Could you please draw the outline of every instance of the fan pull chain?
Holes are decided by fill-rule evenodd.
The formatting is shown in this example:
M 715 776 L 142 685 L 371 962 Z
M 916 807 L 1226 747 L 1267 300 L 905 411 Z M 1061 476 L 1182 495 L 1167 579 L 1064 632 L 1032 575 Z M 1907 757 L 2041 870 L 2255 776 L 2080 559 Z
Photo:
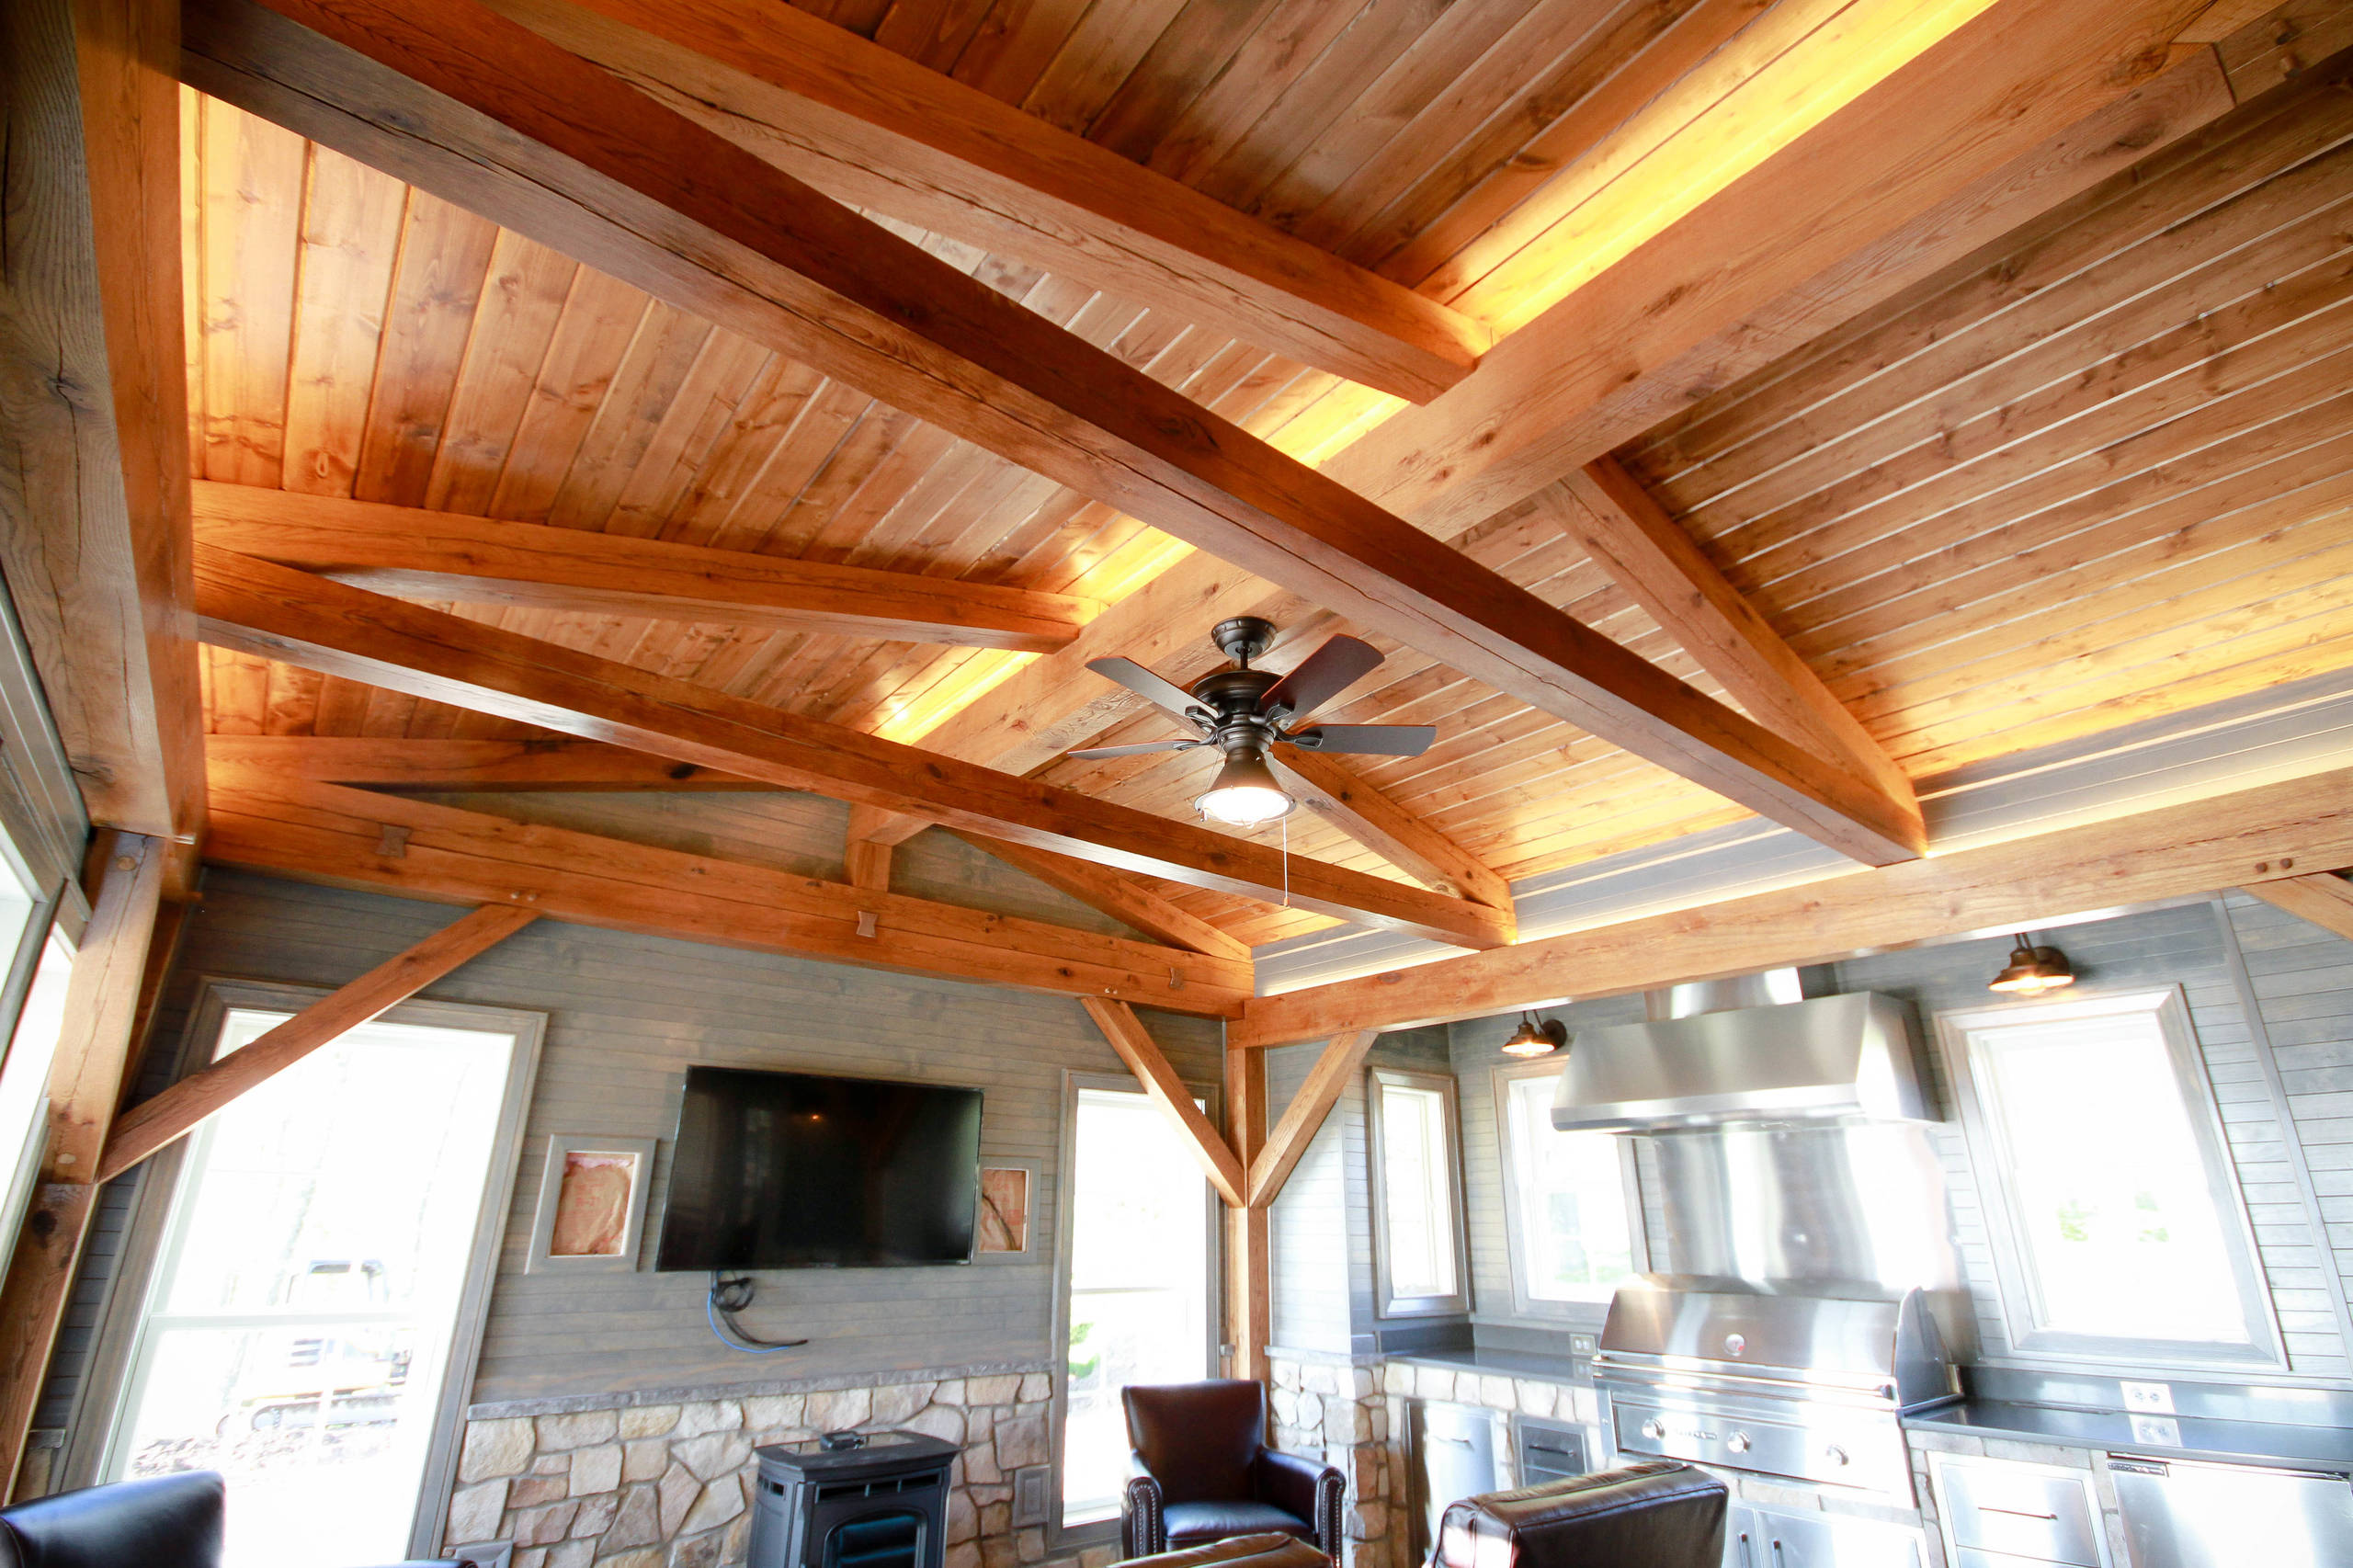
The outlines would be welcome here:
M 1281 820 L 1282 831 L 1281 855 L 1282 858 L 1283 907 L 1290 908 L 1289 862 L 1290 857 L 1288 844 L 1290 813 L 1287 812 Z

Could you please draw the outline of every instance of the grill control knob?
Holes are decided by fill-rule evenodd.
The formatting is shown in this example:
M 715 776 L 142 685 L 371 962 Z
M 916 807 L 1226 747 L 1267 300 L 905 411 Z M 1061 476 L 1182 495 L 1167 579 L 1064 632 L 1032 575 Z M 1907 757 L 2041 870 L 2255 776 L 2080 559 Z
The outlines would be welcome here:
M 1752 1448 L 1752 1440 L 1749 1435 L 1745 1432 L 1735 1431 L 1726 1440 L 1726 1447 L 1730 1452 L 1736 1454 L 1745 1454 Z
M 1848 1454 L 1842 1448 L 1832 1446 L 1824 1449 L 1824 1458 L 1833 1466 L 1844 1467 L 1850 1462 Z
M 1667 1428 L 1663 1421 L 1654 1418 L 1644 1422 L 1641 1428 L 1642 1435 L 1653 1440 L 1660 1440 L 1665 1438 L 1667 1433 Z

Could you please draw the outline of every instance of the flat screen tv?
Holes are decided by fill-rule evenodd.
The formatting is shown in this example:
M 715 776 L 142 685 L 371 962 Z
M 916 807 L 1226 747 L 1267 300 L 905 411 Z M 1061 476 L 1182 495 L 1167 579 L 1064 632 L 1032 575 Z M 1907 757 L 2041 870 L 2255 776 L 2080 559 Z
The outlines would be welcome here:
M 665 1271 L 915 1266 L 969 1262 L 973 1249 L 983 1098 L 981 1090 L 781 1072 L 693 1067 L 688 1071 L 655 1267 Z

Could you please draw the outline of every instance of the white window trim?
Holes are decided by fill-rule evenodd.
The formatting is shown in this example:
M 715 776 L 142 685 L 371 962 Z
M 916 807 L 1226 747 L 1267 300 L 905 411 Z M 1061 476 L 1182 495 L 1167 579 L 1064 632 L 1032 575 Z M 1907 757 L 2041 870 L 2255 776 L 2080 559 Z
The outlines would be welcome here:
M 2013 1359 L 2029 1363 L 2151 1365 L 2184 1369 L 2285 1369 L 2284 1342 L 2222 1120 L 2181 989 L 2176 984 L 2160 989 L 2080 994 L 2061 1001 L 2036 1001 L 1941 1012 L 1935 1022 L 1987 1217 L 1997 1286 Z M 2053 1021 L 2136 1013 L 2155 1016 L 2197 1145 L 2251 1343 L 2242 1346 L 2040 1329 L 2034 1297 L 2034 1273 L 2017 1218 L 1994 1118 L 1977 1086 L 1970 1032 L 1993 1024 L 2014 1025 L 2038 1016 Z
M 411 999 L 381 1015 L 384 1023 L 512 1032 L 515 1043 L 503 1092 L 505 1096 L 453 1329 L 445 1380 L 436 1412 L 407 1551 L 420 1562 L 437 1557 L 456 1477 L 465 1408 L 472 1401 L 492 1292 L 507 1233 L 522 1148 L 522 1131 L 533 1096 L 548 1019 L 545 1013 L 483 1005 Z M 139 1190 L 76 1401 L 63 1467 L 66 1486 L 95 1485 L 115 1427 L 125 1417 L 131 1365 L 185 1155 L 185 1139 L 160 1151 L 138 1169 Z M 206 976 L 201 979 L 179 1047 L 179 1076 L 209 1061 L 230 1011 L 241 1009 L 296 1013 L 330 994 L 326 988 Z
M 1406 1319 L 1463 1314 L 1469 1311 L 1468 1247 L 1460 1134 L 1461 1120 L 1457 1084 L 1452 1074 L 1376 1066 L 1368 1072 L 1369 1173 L 1373 1224 L 1376 1316 L 1381 1319 Z M 1390 1270 L 1391 1246 L 1384 1153 L 1383 1088 L 1384 1085 L 1437 1092 L 1442 1098 L 1443 1166 L 1446 1177 L 1446 1222 L 1452 1237 L 1453 1290 L 1433 1295 L 1399 1296 L 1395 1293 Z
M 1499 1175 L 1505 1199 L 1506 1246 L 1515 1315 L 1597 1326 L 1606 1314 L 1612 1288 L 1592 1299 L 1565 1301 L 1534 1298 L 1529 1290 L 1520 1240 L 1527 1221 L 1520 1210 L 1510 1116 L 1511 1085 L 1522 1080 L 1559 1075 L 1563 1058 L 1552 1056 L 1522 1063 L 1495 1067 L 1492 1071 Z M 1618 1142 L 1631 1255 L 1638 1271 L 1648 1267 L 1650 1245 L 1632 1138 L 1620 1137 Z

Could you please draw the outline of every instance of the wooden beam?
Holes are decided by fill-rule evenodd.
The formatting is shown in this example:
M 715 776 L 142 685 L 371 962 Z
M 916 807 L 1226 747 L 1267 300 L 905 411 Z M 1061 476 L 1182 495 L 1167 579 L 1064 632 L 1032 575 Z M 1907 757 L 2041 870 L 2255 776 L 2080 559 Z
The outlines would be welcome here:
M 541 791 L 778 791 L 776 785 L 602 742 L 555 736 L 495 741 L 394 737 L 214 735 L 207 737 L 207 755 L 211 766 L 232 765 L 299 779 L 378 788 L 460 792 Z
M 0 1475 L 12 1488 L 67 1300 L 97 1192 L 94 1174 L 121 1094 L 147 956 L 160 905 L 168 841 L 147 835 L 103 835 L 91 859 L 99 869 L 93 910 L 69 978 L 62 1027 L 49 1081 L 47 1142 L 35 1194 L 0 1290 Z
M 460 203 L 1185 540 L 1867 862 L 1915 856 L 1925 840 L 1917 813 L 1672 677 L 1536 597 L 1135 369 L 472 0 L 193 0 L 188 75 L 198 86 Z
M 1910 779 L 1797 653 L 1731 584 L 1686 531 L 1613 457 L 1603 456 L 1544 492 L 1549 516 L 1759 722 L 1799 738 L 1819 755 L 1868 777 L 1892 798 L 1915 801 Z
M 1722 245 L 1696 227 L 1675 232 L 1720 248 L 1687 250 L 1663 238 L 1554 309 L 1563 320 L 1552 348 L 1531 352 L 1518 390 L 1541 383 L 1548 351 L 1579 366 L 1586 352 L 1622 345 L 1625 358 L 1555 403 L 1534 398 L 1528 429 L 1507 428 L 1515 396 L 1495 396 L 1489 415 L 1462 415 L 1453 434 L 1432 426 L 1392 448 L 1343 450 L 1324 466 L 1356 489 L 1394 496 L 1416 524 L 1449 540 L 1504 509 L 1491 502 L 1473 448 L 1488 439 L 1510 442 L 1556 424 L 1557 438 L 1501 492 L 1536 490 L 1631 439 L 1705 396 L 1954 265 L 1982 246 L 2226 113 L 2234 98 L 2211 51 L 2197 51 L 2149 84 L 2126 91 L 1952 195 L 1934 200 L 1900 168 L 1859 188 L 1832 178 L 1768 192 L 1751 211 L 1741 184 L 1724 190 L 1729 232 L 1741 245 L 1752 226 L 1778 236 L 1721 278 Z M 1089 659 L 1123 653 L 1156 668 L 1193 653 L 1220 619 L 1286 613 L 1286 595 L 1210 553 L 1197 551 L 1108 609 L 1065 652 L 1035 660 L 926 734 L 927 747 L 1010 771 L 1028 772 L 1063 750 L 1086 745 L 1134 710 L 1085 667 Z M 1786 242 L 1819 230 L 1855 246 L 1832 259 Z M 1430 418 L 1461 406 L 1503 358 L 1431 411 Z M 1786 281 L 1760 304 L 1738 285 L 1750 277 Z M 1820 268 L 1792 284 L 1777 267 L 1790 256 Z M 1844 141 L 1843 116 L 1834 116 L 1816 134 Z M 1997 126 L 1987 134 L 2001 146 L 2016 146 Z M 1553 332 L 1550 313 L 1526 332 Z
M 850 840 L 892 846 L 902 844 L 933 824 L 927 819 L 904 815 L 874 807 L 853 805 L 847 831 Z
M 2279 908 L 2347 940 L 2353 940 L 2353 882 L 2339 873 L 2323 872 L 2245 884 L 2241 890 Z
M 849 838 L 845 844 L 845 868 L 847 880 L 852 886 L 871 891 L 888 892 L 893 851 L 892 846 Z
M 1270 1225 L 1267 1207 L 1258 1205 L 1227 1209 L 1228 1244 L 1225 1260 L 1228 1301 L 1227 1336 L 1232 1347 L 1231 1376 L 1265 1381 L 1269 1373 L 1267 1352 L 1271 1336 Z M 1230 1145 L 1245 1173 L 1256 1162 L 1268 1136 L 1265 1052 L 1228 1051 L 1225 1056 L 1224 1088 Z
M 0 107 L 7 243 L 0 245 L 0 570 L 92 821 L 164 837 L 193 837 L 203 823 L 202 722 L 188 562 L 188 445 L 180 264 L 176 0 L 14 0 L 0 8 Z
M 499 521 L 420 508 L 216 483 L 199 483 L 195 489 L 195 536 L 203 541 L 381 592 L 424 597 L 1033 653 L 1050 653 L 1068 645 L 1101 606 L 1076 597 L 544 525 Z
M 1232 1016 L 1253 984 L 1248 966 L 1212 957 L 760 868 L 332 785 L 308 784 L 223 767 L 213 778 L 214 820 L 207 858 L 289 877 L 451 903 L 514 905 L 576 924 L 1060 994 L 1109 995 L 1186 1013 Z
M 1307 806 L 1367 847 L 1435 890 L 1468 899 L 1507 913 L 1514 908 L 1508 881 L 1423 819 L 1404 809 L 1333 756 L 1283 745 L 1271 752 L 1270 762 Z
M 609 70 L 830 197 L 1089 284 L 1120 299 L 1160 309 L 1410 401 L 1424 402 L 1464 378 L 1493 337 L 1472 319 L 999 99 L 813 16 L 749 0 L 492 0 L 495 9 Z
M 1217 955 L 1244 962 L 1251 961 L 1252 950 L 1246 943 L 1182 908 L 1125 875 L 1098 865 L 997 839 L 959 834 L 971 844 L 1020 871 L 1160 941 L 1194 951 Z M 888 854 L 888 846 L 874 846 Z
M 947 825 L 1263 900 L 1289 895 L 1303 906 L 1472 947 L 1507 940 L 1495 911 L 1371 876 L 1285 856 L 1280 849 L 968 765 L 837 725 L 772 709 L 684 681 L 199 544 L 197 567 L 202 633 L 206 641 L 421 697 L 858 803 L 925 816 Z
M 1381 1031 L 1371 1029 L 1354 1029 L 1334 1035 L 1250 1167 L 1247 1197 L 1253 1208 L 1272 1204 L 1327 1118 L 1334 1105 L 1361 1067 Z
M 1229 1049 L 1255 1049 L 1323 1038 L 1339 1028 L 1392 1028 L 1510 1012 L 1893 949 L 1945 937 L 2006 934 L 2075 914 L 2272 882 L 2292 875 L 2293 865 L 2353 865 L 2353 768 L 2340 768 L 1940 856 L 1902 866 L 1847 872 L 1800 885 L 1532 941 L 1512 948 L 1253 1000 L 1228 1031 Z
M 1110 1045 L 1137 1078 L 1149 1099 L 1179 1129 L 1207 1177 L 1227 1205 L 1243 1205 L 1244 1174 L 1238 1158 L 1204 1115 L 1179 1076 L 1127 1003 L 1084 996 L 1082 1003 Z
M 97 1173 L 103 1183 L 193 1131 L 200 1123 L 251 1089 L 398 1005 L 538 918 L 538 912 L 523 906 L 482 906 L 307 1007 L 231 1054 L 214 1062 L 117 1117 L 106 1141 Z

